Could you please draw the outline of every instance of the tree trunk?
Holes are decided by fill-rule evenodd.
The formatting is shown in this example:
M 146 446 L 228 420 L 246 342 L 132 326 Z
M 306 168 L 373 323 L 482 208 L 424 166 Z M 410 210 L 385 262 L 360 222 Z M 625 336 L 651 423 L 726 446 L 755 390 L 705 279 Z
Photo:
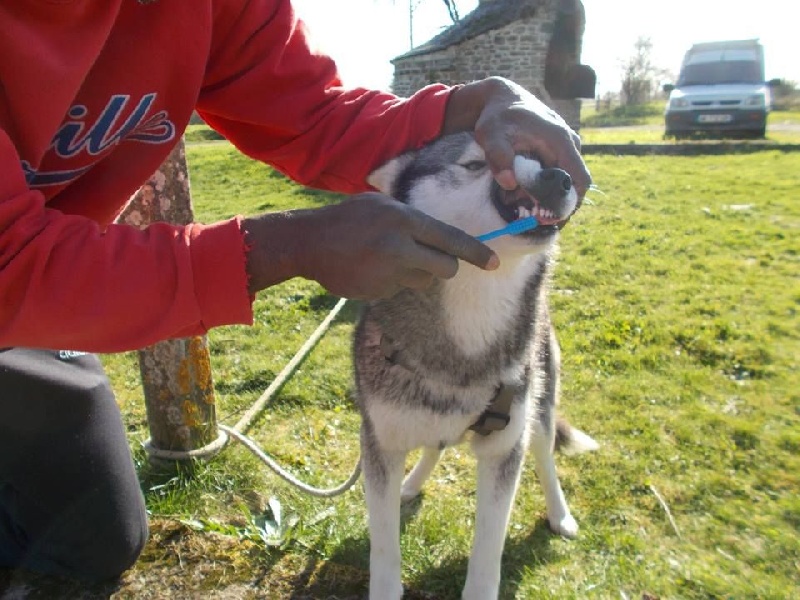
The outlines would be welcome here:
M 152 459 L 177 459 L 203 456 L 203 449 L 218 439 L 215 409 L 215 400 L 207 341 L 204 335 L 189 338 L 163 341 L 139 351 L 139 361 L 151 438 L 147 446 Z M 192 222 L 193 217 L 188 170 L 182 139 L 161 166 L 131 199 L 117 221 L 144 229 L 153 222 L 160 221 L 183 225 Z

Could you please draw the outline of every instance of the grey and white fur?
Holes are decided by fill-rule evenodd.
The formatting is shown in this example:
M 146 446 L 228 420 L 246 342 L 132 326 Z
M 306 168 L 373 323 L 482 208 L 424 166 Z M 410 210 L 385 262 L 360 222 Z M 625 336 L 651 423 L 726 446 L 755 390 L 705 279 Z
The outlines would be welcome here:
M 502 262 L 496 271 L 484 271 L 463 262 L 455 278 L 439 281 L 424 291 L 404 290 L 391 298 L 366 304 L 355 333 L 354 347 L 357 399 L 362 418 L 361 449 L 371 545 L 369 596 L 372 600 L 401 599 L 400 501 L 415 498 L 446 447 L 469 441 L 477 460 L 477 510 L 474 538 L 462 599 L 481 600 L 497 598 L 501 574 L 501 558 L 510 514 L 527 448 L 532 447 L 536 472 L 545 496 L 548 523 L 555 532 L 571 538 L 579 529 L 567 505 L 557 476 L 553 453 L 557 442 L 567 451 L 578 452 L 597 448 L 594 440 L 555 416 L 559 390 L 560 352 L 549 314 L 547 296 L 559 229 L 578 207 L 578 197 L 565 171 L 543 168 L 535 158 L 517 155 L 513 169 L 521 188 L 507 193 L 495 182 L 482 150 L 470 134 L 456 134 L 392 160 L 372 174 L 369 182 L 376 188 L 424 212 L 475 235 L 498 229 L 521 216 L 536 216 L 541 226 L 523 235 L 502 237 L 489 242 Z M 488 434 L 470 431 L 504 385 L 514 392 L 506 428 Z M 424 449 L 417 465 L 403 479 L 407 453 L 420 447 Z

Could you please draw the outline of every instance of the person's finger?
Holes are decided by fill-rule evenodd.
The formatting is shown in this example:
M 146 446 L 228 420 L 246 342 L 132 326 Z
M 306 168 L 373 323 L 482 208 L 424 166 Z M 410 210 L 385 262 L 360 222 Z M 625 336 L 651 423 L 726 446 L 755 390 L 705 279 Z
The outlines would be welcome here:
M 493 270 L 499 266 L 499 258 L 490 248 L 472 236 L 461 230 L 431 217 L 419 211 L 414 211 L 412 218 L 414 222 L 412 236 L 420 243 L 432 249 L 463 260 L 485 270 Z M 433 261 L 440 265 L 441 261 Z M 429 260 L 434 258 L 428 255 Z
M 541 135 L 533 136 L 523 142 L 530 146 L 530 151 L 542 161 L 545 166 L 561 168 L 569 174 L 578 195 L 582 198 L 591 184 L 591 175 L 580 153 L 581 141 L 577 133 L 565 126 L 561 126 L 556 123 L 545 122 L 547 126 L 543 126 Z
M 404 287 L 420 291 L 428 288 L 433 284 L 435 277 L 432 273 L 418 269 L 408 269 L 399 279 L 399 283 Z
M 455 276 L 458 270 L 458 261 L 456 257 L 432 247 L 419 243 L 407 251 L 404 263 L 407 271 L 417 271 L 421 273 L 426 273 L 433 277 L 441 279 L 449 279 Z
M 580 154 L 580 138 L 573 131 L 544 121 L 539 128 L 539 133 L 524 134 L 518 129 L 515 135 L 509 136 L 496 132 L 484 135 L 481 141 L 486 155 L 487 161 L 497 181 L 504 189 L 511 190 L 516 188 L 517 182 L 513 174 L 513 163 L 515 155 L 520 153 L 531 154 L 548 167 L 557 167 L 566 171 L 571 177 L 579 197 L 583 197 L 591 184 L 591 176 Z
M 580 135 L 576 132 L 572 130 L 570 130 L 570 134 L 574 145 L 576 149 L 580 152 L 581 151 L 581 147 L 582 141 Z
M 476 140 L 484 151 L 487 163 L 495 179 L 502 188 L 509 191 L 516 189 L 518 185 L 513 169 L 514 158 L 516 153 L 510 138 L 501 127 L 495 128 L 485 128 L 477 129 L 475 133 Z
M 592 178 L 587 166 L 583 160 L 580 153 L 580 138 L 577 143 L 573 142 L 571 146 L 564 146 L 564 150 L 557 160 L 557 165 L 569 174 L 579 198 L 583 198 L 592 183 Z
M 485 151 L 487 161 L 498 183 L 506 190 L 514 190 L 518 183 L 514 175 L 513 168 L 514 159 L 517 154 L 525 154 L 534 156 L 544 165 L 550 167 L 559 167 L 570 172 L 566 167 L 573 164 L 574 158 L 570 155 L 574 153 L 580 162 L 580 157 L 568 127 L 538 117 L 534 123 L 530 122 L 530 115 L 511 112 L 506 115 L 512 120 L 504 126 L 485 127 L 476 132 L 476 139 Z

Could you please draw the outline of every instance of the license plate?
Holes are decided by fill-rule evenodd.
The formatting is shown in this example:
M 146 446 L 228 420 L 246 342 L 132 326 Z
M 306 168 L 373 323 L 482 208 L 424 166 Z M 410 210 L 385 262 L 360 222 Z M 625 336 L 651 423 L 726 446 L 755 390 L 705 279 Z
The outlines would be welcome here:
M 728 123 L 732 121 L 733 117 L 729 114 L 708 114 L 704 115 L 699 115 L 697 119 L 701 123 Z

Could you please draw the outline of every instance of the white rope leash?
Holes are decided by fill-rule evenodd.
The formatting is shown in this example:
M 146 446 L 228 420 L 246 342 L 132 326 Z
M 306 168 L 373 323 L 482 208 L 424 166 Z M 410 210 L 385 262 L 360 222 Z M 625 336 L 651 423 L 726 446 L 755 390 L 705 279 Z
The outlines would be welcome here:
M 341 298 L 322 322 L 284 368 L 233 428 L 219 423 L 218 427 L 223 433 L 239 442 L 284 480 L 311 495 L 318 497 L 330 498 L 341 494 L 350 489 L 357 481 L 361 472 L 360 458 L 349 478 L 343 483 L 335 488 L 327 489 L 316 488 L 303 482 L 280 466 L 277 462 L 260 449 L 254 441 L 243 433 L 249 429 L 255 419 L 272 399 L 277 392 L 289 379 L 297 368 L 325 334 L 346 303 L 347 299 Z
M 157 459 L 165 461 L 198 460 L 210 459 L 221 451 L 228 442 L 228 438 L 225 433 L 219 433 L 216 439 L 210 443 L 202 447 L 190 450 L 174 450 L 162 449 L 154 446 L 151 439 L 146 440 L 144 444 L 144 448 L 150 459 Z
M 343 483 L 335 488 L 325 489 L 317 488 L 309 485 L 300 480 L 284 469 L 273 459 L 267 455 L 257 446 L 253 440 L 233 428 L 223 425 L 218 425 L 219 429 L 242 444 L 258 458 L 284 480 L 300 489 L 302 491 L 317 497 L 328 498 L 340 495 L 351 488 L 359 479 L 361 471 L 361 465 L 359 460 L 349 478 Z
M 346 303 L 347 299 L 341 298 L 322 322 L 284 368 L 251 407 L 240 419 L 234 427 L 238 431 L 243 432 L 247 430 L 255 419 L 275 394 L 286 382 L 327 331 L 334 320 Z
M 216 440 L 201 448 L 190 450 L 167 450 L 154 447 L 150 439 L 145 442 L 145 448 L 150 458 L 172 461 L 188 460 L 192 459 L 199 460 L 211 458 L 221 451 L 232 438 L 239 442 L 284 480 L 311 495 L 328 498 L 342 494 L 353 486 L 359 478 L 361 471 L 360 458 L 349 478 L 339 486 L 329 489 L 316 488 L 301 481 L 287 471 L 258 447 L 254 441 L 243 433 L 250 427 L 256 418 L 287 381 L 327 331 L 346 303 L 347 299 L 341 298 L 322 322 L 268 387 L 233 427 L 218 424 L 219 434 Z

